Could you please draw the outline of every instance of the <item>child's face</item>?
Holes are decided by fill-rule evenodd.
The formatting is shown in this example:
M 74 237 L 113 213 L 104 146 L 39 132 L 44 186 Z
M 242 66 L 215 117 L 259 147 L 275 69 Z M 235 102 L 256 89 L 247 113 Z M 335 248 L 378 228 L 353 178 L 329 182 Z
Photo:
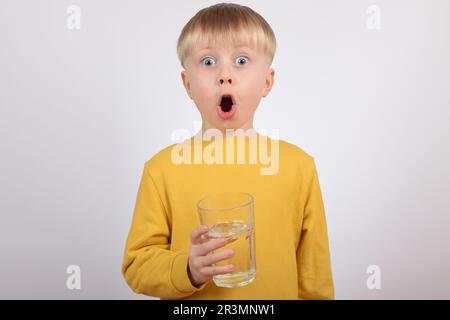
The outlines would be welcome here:
M 253 128 L 253 117 L 262 97 L 266 97 L 270 91 L 274 82 L 274 69 L 269 68 L 269 58 L 262 52 L 253 50 L 248 47 L 235 47 L 231 45 L 224 45 L 207 48 L 206 44 L 195 46 L 185 62 L 185 69 L 181 73 L 183 84 L 189 96 L 195 103 L 201 114 L 203 125 L 202 130 L 216 128 L 225 133 L 225 129 L 241 129 L 245 130 Z M 221 97 L 225 94 L 232 95 L 234 103 L 233 109 L 228 112 L 223 112 L 229 110 L 220 107 Z

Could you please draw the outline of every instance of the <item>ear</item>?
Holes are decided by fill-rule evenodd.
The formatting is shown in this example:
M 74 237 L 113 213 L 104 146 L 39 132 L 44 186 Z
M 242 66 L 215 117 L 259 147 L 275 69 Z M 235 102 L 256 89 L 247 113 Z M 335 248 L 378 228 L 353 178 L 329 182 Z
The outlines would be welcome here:
M 265 85 L 263 91 L 262 96 L 265 97 L 269 94 L 274 83 L 274 79 L 275 71 L 273 68 L 269 68 L 266 75 Z
M 190 98 L 191 99 L 192 99 L 189 80 L 188 81 L 188 76 L 186 71 L 184 69 L 181 73 L 181 77 L 183 82 L 183 86 L 185 87 L 186 91 Z

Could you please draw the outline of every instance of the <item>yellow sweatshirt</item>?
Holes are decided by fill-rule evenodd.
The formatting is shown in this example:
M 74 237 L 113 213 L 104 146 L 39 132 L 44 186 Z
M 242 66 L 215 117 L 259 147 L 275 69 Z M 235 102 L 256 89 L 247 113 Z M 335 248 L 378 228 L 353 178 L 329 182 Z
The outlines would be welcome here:
M 139 187 L 131 226 L 125 248 L 122 271 L 125 280 L 134 292 L 164 299 L 334 299 L 334 289 L 331 266 L 325 212 L 314 158 L 298 147 L 285 141 L 267 138 L 268 154 L 274 154 L 278 150 L 277 168 L 276 173 L 263 174 L 261 169 L 269 166 L 260 160 L 256 164 L 249 161 L 250 142 L 247 136 L 245 146 L 245 163 L 228 163 L 224 161 L 212 164 L 190 158 L 191 163 L 180 163 L 174 155 L 187 153 L 178 153 L 181 144 L 173 144 L 161 150 L 145 163 Z M 197 201 L 211 194 L 225 191 L 240 191 L 252 194 L 254 199 L 256 278 L 246 286 L 234 288 L 217 287 L 212 280 L 198 287 L 192 285 L 187 270 L 191 231 L 201 224 L 196 207 Z M 227 140 L 234 139 L 235 160 L 239 151 L 236 137 L 224 137 L 223 146 L 227 145 Z M 211 141 L 201 140 L 200 145 L 203 151 L 212 146 Z M 183 142 L 190 145 L 193 155 L 196 143 L 192 137 Z

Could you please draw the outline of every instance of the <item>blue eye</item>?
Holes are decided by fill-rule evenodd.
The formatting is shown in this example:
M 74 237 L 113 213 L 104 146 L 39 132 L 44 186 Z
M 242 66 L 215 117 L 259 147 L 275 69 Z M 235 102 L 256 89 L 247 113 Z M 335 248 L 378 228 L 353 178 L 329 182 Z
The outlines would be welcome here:
M 206 57 L 200 62 L 204 65 L 207 66 L 211 66 L 215 64 L 216 63 L 214 59 L 210 57 Z M 245 56 L 241 56 L 237 58 L 235 62 L 240 65 L 244 65 L 248 63 L 249 59 L 249 58 Z
M 213 59 L 209 57 L 206 58 L 202 60 L 202 64 L 207 65 L 205 66 L 209 66 L 215 63 Z M 205 64 L 206 61 L 210 61 L 209 63 Z
M 241 56 L 237 58 L 236 61 L 238 64 L 242 65 L 247 64 L 249 59 L 248 58 L 244 56 Z

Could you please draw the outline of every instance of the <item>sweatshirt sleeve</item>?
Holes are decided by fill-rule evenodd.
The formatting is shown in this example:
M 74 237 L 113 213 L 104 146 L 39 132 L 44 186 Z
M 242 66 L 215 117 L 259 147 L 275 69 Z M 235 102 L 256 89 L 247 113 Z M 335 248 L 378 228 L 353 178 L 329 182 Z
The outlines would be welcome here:
M 137 195 L 131 227 L 127 238 L 121 271 L 127 283 L 134 292 L 165 299 L 176 299 L 188 296 L 204 288 L 206 283 L 198 287 L 193 286 L 189 278 L 187 269 L 188 263 L 188 253 L 170 251 L 170 228 L 168 216 L 159 194 L 155 183 L 146 164 L 144 168 Z
M 304 178 L 302 183 L 301 198 L 301 208 L 303 208 L 303 217 L 300 241 L 297 250 L 298 280 L 298 290 L 300 299 L 334 299 L 334 288 L 331 265 L 327 229 L 324 206 L 319 181 L 314 159 L 312 161 L 312 169 Z

